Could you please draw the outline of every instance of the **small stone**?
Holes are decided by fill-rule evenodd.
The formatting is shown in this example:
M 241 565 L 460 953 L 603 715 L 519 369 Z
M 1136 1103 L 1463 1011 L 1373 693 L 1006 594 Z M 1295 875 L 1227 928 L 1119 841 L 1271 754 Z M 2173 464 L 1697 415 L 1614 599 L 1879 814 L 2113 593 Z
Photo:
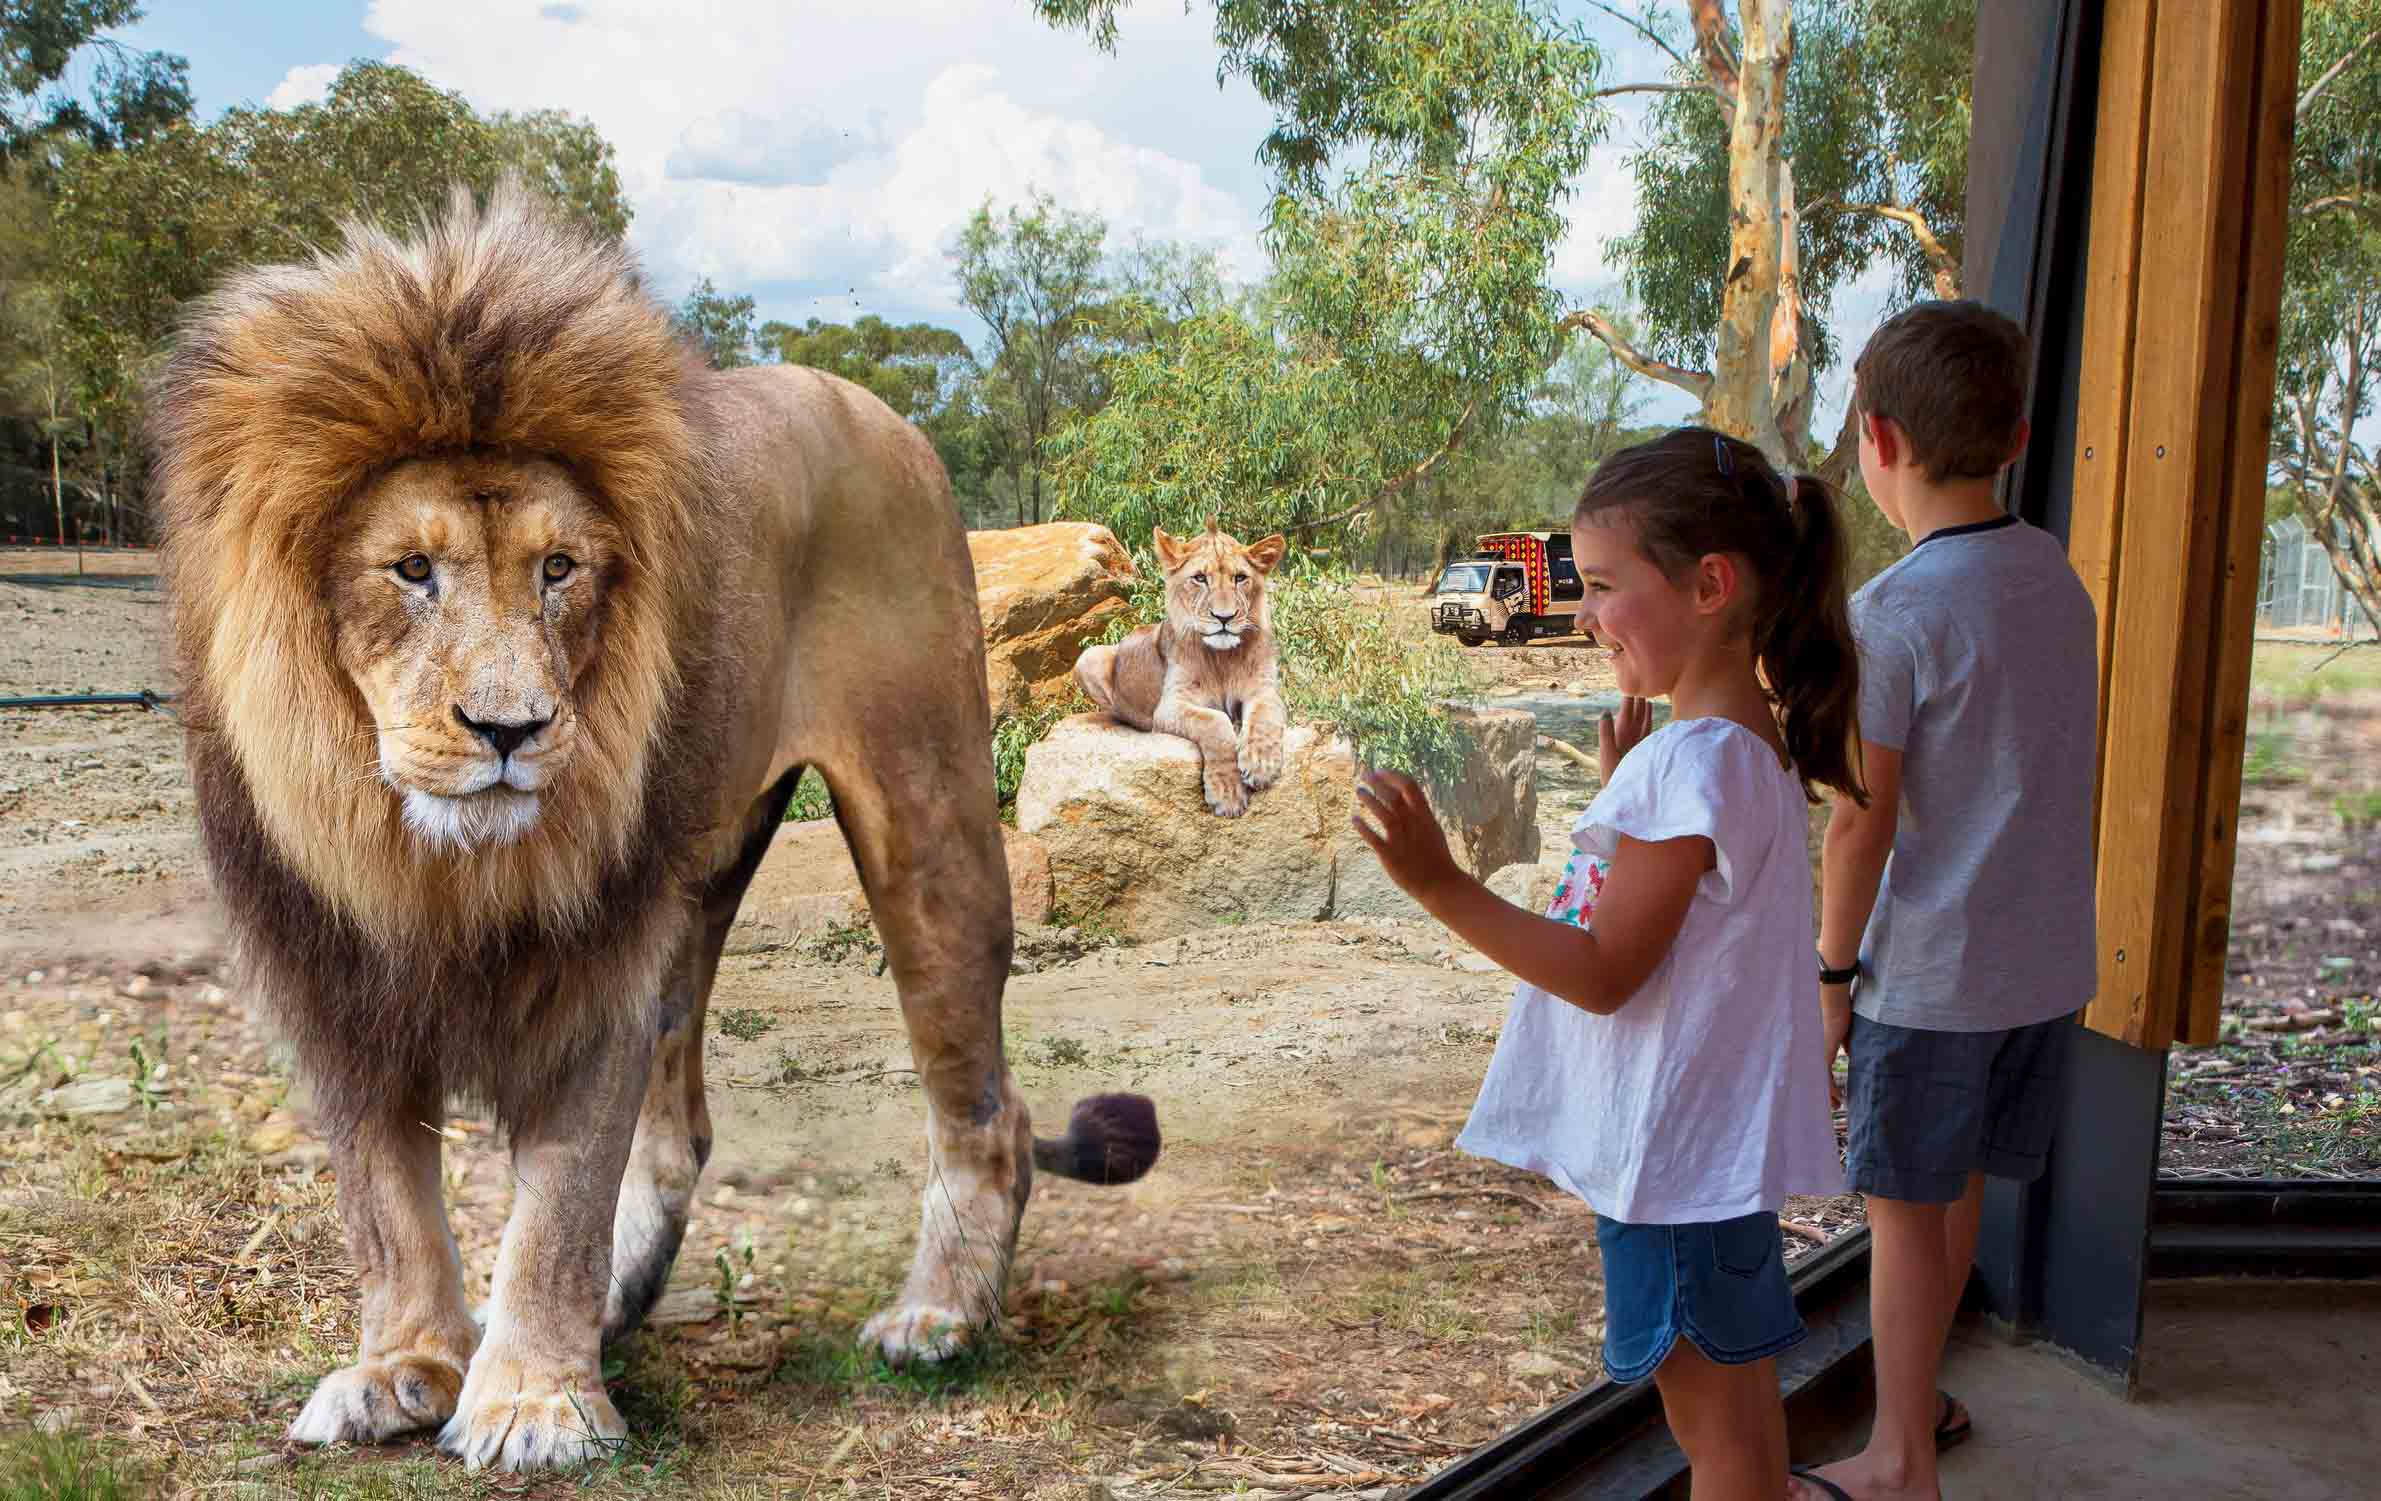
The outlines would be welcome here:
M 139 999 L 147 993 L 151 986 L 150 977 L 137 973 L 119 987 L 119 993 L 128 998 Z
M 1455 957 L 1455 967 L 1460 971 L 1477 974 L 1492 974 L 1500 971 L 1500 966 L 1493 960 L 1484 955 L 1474 952 L 1468 952 Z
M 121 1078 L 99 1078 L 74 1081 L 46 1092 L 37 1098 L 37 1107 L 55 1114 L 67 1116 L 86 1116 L 118 1113 L 132 1108 L 134 1097 L 132 1081 Z
M 298 1143 L 299 1134 L 293 1122 L 269 1120 L 248 1135 L 245 1144 L 249 1150 L 261 1156 L 272 1156 L 290 1150 Z
M 78 1408 L 66 1406 L 46 1410 L 35 1419 L 35 1426 L 38 1431 L 50 1435 L 63 1434 L 74 1427 L 79 1415 Z
M 43 983 L 47 972 L 40 970 L 35 970 L 28 973 L 25 977 L 25 983 L 29 985 L 38 985 Z
M 1509 1357 L 1506 1363 L 1509 1373 L 1520 1379 L 1559 1379 L 1573 1375 L 1573 1368 L 1554 1358 L 1541 1352 L 1521 1351 Z

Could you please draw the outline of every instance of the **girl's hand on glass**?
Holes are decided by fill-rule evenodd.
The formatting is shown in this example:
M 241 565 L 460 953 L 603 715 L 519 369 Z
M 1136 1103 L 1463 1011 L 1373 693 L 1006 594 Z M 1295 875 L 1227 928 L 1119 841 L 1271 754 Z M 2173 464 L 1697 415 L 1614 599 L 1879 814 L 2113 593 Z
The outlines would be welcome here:
M 1388 877 L 1404 892 L 1419 899 L 1423 891 L 1462 874 L 1449 849 L 1446 838 L 1420 787 L 1408 776 L 1388 769 L 1365 772 L 1356 784 L 1357 812 L 1350 822 L 1379 858 Z
M 1649 733 L 1651 725 L 1651 706 L 1649 698 L 1623 697 L 1617 717 L 1609 710 L 1599 717 L 1597 736 L 1597 757 L 1602 782 L 1609 783 L 1620 760 Z

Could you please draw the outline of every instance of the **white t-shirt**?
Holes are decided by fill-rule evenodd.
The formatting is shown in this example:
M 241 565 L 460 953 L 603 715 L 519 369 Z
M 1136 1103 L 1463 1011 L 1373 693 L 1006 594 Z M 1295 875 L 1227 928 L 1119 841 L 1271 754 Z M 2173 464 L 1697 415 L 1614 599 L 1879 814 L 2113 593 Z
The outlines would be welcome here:
M 1759 734 L 1717 716 L 1670 722 L 1633 747 L 1574 828 L 1575 856 L 1547 914 L 1586 925 L 1621 835 L 1649 842 L 1700 834 L 1714 842 L 1717 864 L 1701 878 L 1677 938 L 1652 974 L 1613 1016 L 1597 1016 L 1521 982 L 1458 1149 L 1544 1175 L 1609 1219 L 1646 1224 L 1713 1222 L 1780 1208 L 1787 1193 L 1840 1194 L 1846 1186 L 1826 1092 L 1806 834 L 1807 805 L 1797 780 Z

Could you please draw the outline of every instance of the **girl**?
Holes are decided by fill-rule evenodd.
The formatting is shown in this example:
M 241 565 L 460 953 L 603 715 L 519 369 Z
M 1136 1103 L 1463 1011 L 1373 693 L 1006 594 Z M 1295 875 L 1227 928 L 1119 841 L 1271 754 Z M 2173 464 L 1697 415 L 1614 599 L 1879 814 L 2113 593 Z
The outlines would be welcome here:
M 1693 427 L 1615 454 L 1597 469 L 1573 516 L 1573 544 L 1598 640 L 1608 643 L 1625 705 L 1598 725 L 1604 786 L 1574 828 L 1575 855 L 1544 918 L 1507 904 L 1457 867 L 1417 785 L 1381 770 L 1363 778 L 1356 827 L 1399 887 L 1520 982 L 1460 1148 L 1546 1175 L 1595 1210 L 1606 1290 L 1605 1366 L 1613 1381 L 1655 1380 L 1699 1501 L 1825 1497 L 1824 1484 L 1790 1474 L 1774 1357 L 1806 1337 L 1785 1276 L 1777 1212 L 1786 1193 L 1841 1193 L 1844 1181 L 1830 1115 L 1818 1000 L 1806 810 L 1813 783 L 1865 800 L 1851 761 L 1858 669 L 1844 604 L 1844 542 L 1830 495 L 1817 480 L 1781 481 L 1750 444 Z M 1649 734 L 1647 698 L 1667 694 L 1675 717 Z

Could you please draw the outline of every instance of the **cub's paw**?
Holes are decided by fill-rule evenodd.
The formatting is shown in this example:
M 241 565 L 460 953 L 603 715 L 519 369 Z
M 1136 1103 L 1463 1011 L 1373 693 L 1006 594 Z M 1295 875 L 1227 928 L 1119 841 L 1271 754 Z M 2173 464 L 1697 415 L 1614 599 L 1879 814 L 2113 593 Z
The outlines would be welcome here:
M 911 1363 L 936 1364 L 961 1354 L 974 1342 L 976 1323 L 958 1309 L 930 1304 L 903 1303 L 872 1316 L 861 1328 L 858 1341 L 863 1350 L 881 1354 L 887 1363 L 897 1368 Z
M 608 1455 L 625 1440 L 627 1428 L 596 1376 L 571 1371 L 542 1373 L 510 1359 L 475 1360 L 454 1412 L 439 1434 L 438 1449 L 463 1461 L 467 1469 L 493 1468 L 510 1471 L 573 1467 Z
M 1244 737 L 1239 746 L 1238 766 L 1241 779 L 1249 790 L 1258 791 L 1274 785 L 1284 770 L 1284 752 L 1278 736 Z
M 465 1374 L 460 1367 L 430 1356 L 406 1355 L 365 1360 L 330 1374 L 319 1383 L 288 1431 L 290 1441 L 312 1445 L 335 1443 L 380 1443 L 406 1432 L 442 1423 L 455 1411 Z
M 1229 818 L 1238 817 L 1246 811 L 1249 804 L 1248 793 L 1237 767 L 1229 765 L 1220 771 L 1206 773 L 1203 780 L 1205 800 L 1212 811 L 1219 816 Z

